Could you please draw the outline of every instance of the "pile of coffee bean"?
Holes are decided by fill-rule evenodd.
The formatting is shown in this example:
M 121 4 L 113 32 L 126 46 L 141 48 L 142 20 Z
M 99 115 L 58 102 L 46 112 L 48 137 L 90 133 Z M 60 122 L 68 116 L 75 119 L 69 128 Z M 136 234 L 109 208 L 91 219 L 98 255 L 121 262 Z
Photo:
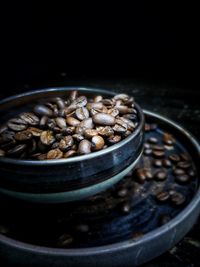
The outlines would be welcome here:
M 92 98 L 89 98 L 83 95 L 79 96 L 77 91 L 71 91 L 68 97 L 64 98 L 57 97 L 35 105 L 32 110 L 24 112 L 13 118 L 9 119 L 5 124 L 0 127 L 0 157 L 9 157 L 23 159 L 49 160 L 54 159 L 68 158 L 74 156 L 87 154 L 104 149 L 119 142 L 128 136 L 133 133 L 138 124 L 138 116 L 136 108 L 135 110 L 134 98 L 124 94 L 118 94 L 111 98 L 105 98 L 101 95 L 97 95 Z

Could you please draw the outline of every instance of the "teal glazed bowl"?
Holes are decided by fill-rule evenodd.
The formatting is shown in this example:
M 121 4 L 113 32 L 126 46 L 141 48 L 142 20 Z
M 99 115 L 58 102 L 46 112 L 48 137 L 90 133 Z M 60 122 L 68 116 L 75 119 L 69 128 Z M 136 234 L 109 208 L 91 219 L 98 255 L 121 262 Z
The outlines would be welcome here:
M 143 151 L 144 125 L 144 116 L 140 107 L 136 103 L 135 107 L 138 113 L 138 126 L 132 134 L 118 143 L 100 151 L 89 154 L 66 159 L 48 160 L 39 161 L 37 160 L 29 160 L 13 159 L 4 157 L 0 158 L 0 192 L 9 196 L 35 202 L 48 203 L 58 203 L 78 200 L 89 197 L 110 187 L 124 177 L 137 163 Z M 67 87 L 63 88 L 52 88 L 33 91 L 10 97 L 0 101 L 0 124 L 19 113 L 33 108 L 34 104 L 39 100 L 54 97 L 61 97 L 66 95 L 73 90 L 78 90 L 83 94 L 89 96 L 100 94 L 104 96 L 111 97 L 116 94 L 113 92 L 99 89 L 74 87 Z

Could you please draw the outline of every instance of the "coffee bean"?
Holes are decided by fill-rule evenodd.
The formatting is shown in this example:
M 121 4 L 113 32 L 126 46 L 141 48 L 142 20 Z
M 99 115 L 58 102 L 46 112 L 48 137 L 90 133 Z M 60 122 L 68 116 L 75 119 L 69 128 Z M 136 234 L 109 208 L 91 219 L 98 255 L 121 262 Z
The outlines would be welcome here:
M 167 176 L 167 175 L 166 171 L 162 170 L 164 171 L 160 171 L 156 172 L 154 176 L 156 180 L 161 181 L 162 181 L 166 180 Z
M 54 149 L 59 148 L 59 144 L 61 143 L 57 142 L 54 142 L 51 147 L 51 149 Z
M 126 214 L 130 213 L 131 209 L 131 207 L 130 203 L 126 202 L 122 204 L 121 208 L 121 212 L 125 214 Z
M 180 206 L 185 203 L 186 199 L 184 195 L 178 192 L 177 192 L 171 196 L 171 200 L 174 205 L 179 206 Z
M 30 127 L 26 130 L 31 133 L 31 135 L 35 137 L 39 137 L 43 131 L 41 129 L 33 127 Z
M 34 113 L 40 116 L 44 116 L 51 117 L 53 116 L 53 111 L 51 109 L 44 105 L 40 104 L 38 105 L 36 105 L 33 110 L 34 110 Z
M 174 144 L 175 142 L 175 141 L 172 135 L 168 133 L 164 133 L 163 140 L 163 141 L 165 144 L 170 146 Z
M 149 132 L 151 129 L 150 125 L 146 123 L 145 124 L 145 129 L 144 127 L 145 131 L 145 132 Z
M 47 126 L 48 117 L 46 116 L 42 116 L 40 120 L 40 123 L 39 124 L 41 128 L 45 128 L 46 124 Z
M 169 168 L 172 166 L 171 161 L 167 159 L 163 159 L 162 162 L 164 167 Z
M 180 184 L 185 184 L 189 182 L 190 182 L 190 179 L 189 175 L 185 174 L 179 174 L 181 175 L 177 175 L 175 179 L 176 182 Z
M 32 137 L 32 133 L 30 131 L 26 130 L 25 131 L 21 131 L 16 133 L 15 136 L 15 140 L 20 141 L 26 141 L 31 139 Z
M 69 126 L 69 127 L 62 129 L 62 131 L 61 131 L 63 135 L 71 135 L 75 133 L 76 129 L 77 128 L 73 126 Z
M 144 155 L 148 156 L 152 154 L 152 149 L 144 149 Z
M 192 169 L 191 168 L 188 172 L 188 174 L 190 177 L 194 177 L 195 175 L 195 171 Z
M 0 126 L 0 134 L 1 134 L 7 130 L 8 130 L 8 129 L 7 125 L 4 125 Z
M 136 174 L 137 182 L 141 183 L 142 185 L 146 180 L 146 173 L 145 169 L 142 169 L 138 168 L 138 170 L 137 168 L 135 172 Z
M 90 118 L 82 120 L 79 126 L 86 129 L 92 129 L 94 126 L 92 118 Z
M 180 154 L 181 159 L 184 161 L 190 161 L 190 157 L 186 154 Z
M 84 136 L 80 134 L 75 134 L 71 137 L 74 137 L 72 138 L 79 142 L 83 140 L 84 138 Z
M 176 163 L 180 161 L 180 156 L 177 154 L 173 154 L 169 156 L 169 158 L 172 162 Z
M 60 149 L 56 148 L 58 149 L 53 149 L 48 152 L 47 155 L 47 159 L 58 159 L 62 158 L 63 154 L 63 153 Z
M 96 151 L 97 150 L 101 150 L 104 146 L 105 143 L 103 138 L 101 136 L 97 135 L 95 136 L 93 136 L 91 141 L 92 143 L 92 149 Z
M 48 130 L 49 131 L 43 131 L 40 136 L 40 140 L 42 144 L 47 145 L 51 145 L 55 140 L 55 138 L 52 131 Z
M 175 171 L 173 171 L 175 175 L 180 175 L 185 174 L 185 171 L 183 169 L 177 168 L 175 169 L 173 170 Z
M 66 126 L 66 120 L 64 118 L 60 117 L 59 117 L 55 119 L 57 126 L 61 128 L 66 128 L 67 124 Z
M 100 95 L 98 95 L 94 97 L 94 102 L 97 103 L 102 101 L 103 99 L 104 98 Z
M 73 137 L 69 135 L 69 136 L 62 137 L 64 138 L 60 140 L 59 146 L 60 150 L 64 151 L 65 152 L 71 148 L 73 146 L 74 142 Z
M 169 198 L 170 196 L 168 192 L 161 192 L 156 195 L 156 199 L 160 202 L 166 202 Z
M 59 109 L 62 110 L 65 108 L 65 103 L 63 99 L 59 97 L 58 97 L 54 99 L 56 100 L 55 101 Z
M 78 152 L 80 155 L 87 154 L 91 153 L 92 143 L 85 139 L 83 140 L 79 143 L 78 150 Z
M 84 131 L 84 135 L 85 137 L 90 139 L 91 138 L 98 135 L 98 131 L 95 129 L 87 129 Z
M 111 115 L 103 113 L 98 113 L 94 115 L 93 118 L 94 123 L 99 124 L 105 126 L 111 126 L 115 124 L 115 117 L 111 116 Z
M 153 165 L 156 167 L 162 167 L 163 163 L 162 164 L 162 160 L 157 160 L 159 159 L 153 161 Z
M 75 133 L 80 135 L 84 135 L 84 133 L 87 128 L 85 127 L 77 126 L 75 129 Z
M 108 110 L 108 114 L 114 117 L 117 117 L 119 115 L 119 111 L 115 108 L 112 108 Z
M 149 181 L 153 179 L 153 175 L 152 174 L 151 169 L 145 169 L 145 175 L 147 180 Z
M 164 151 L 165 149 L 163 146 L 159 145 L 153 145 L 152 148 L 153 150 L 158 151 Z
M 129 191 L 125 188 L 120 189 L 117 193 L 117 196 L 122 198 L 127 196 L 128 192 Z
M 73 117 L 67 117 L 66 121 L 68 125 L 72 126 L 76 126 L 75 127 L 79 125 L 80 123 L 80 121 Z
M 158 139 L 155 137 L 150 137 L 148 140 L 149 143 L 153 144 L 157 144 L 158 143 Z
M 83 107 L 87 105 L 87 98 L 85 96 L 81 96 L 79 97 L 78 97 L 73 101 L 71 105 L 73 106 L 73 105 L 77 107 L 78 108 L 79 108 Z
M 36 125 L 38 125 L 40 120 L 39 119 L 34 113 L 30 112 L 23 112 L 25 113 L 21 113 L 19 116 L 22 120 L 26 122 L 27 124 L 35 126 Z
M 191 162 L 187 161 L 181 161 L 177 163 L 177 167 L 184 169 L 187 169 L 191 167 Z
M 107 140 L 108 142 L 108 143 L 112 144 L 119 143 L 117 142 L 121 141 L 121 136 L 119 135 L 111 135 L 113 136 L 109 136 Z
M 151 147 L 152 146 L 148 143 L 144 143 L 144 148 L 146 149 L 150 149 Z
M 11 130 L 16 131 L 21 131 L 26 129 L 27 127 L 27 123 L 23 120 L 19 118 L 13 118 L 15 119 L 10 119 L 7 124 L 7 125 Z
M 155 158 L 163 158 L 165 156 L 165 152 L 163 151 L 155 150 L 154 149 L 152 153 Z
M 107 137 L 115 135 L 114 134 L 114 133 L 113 129 L 109 126 L 104 126 L 106 127 L 98 127 L 96 128 L 100 136 L 101 135 Z
M 67 151 L 65 154 L 64 152 L 63 158 L 67 158 L 75 156 L 77 153 L 77 151 L 75 150 L 71 150 Z
M 128 101 L 129 100 L 129 96 L 126 94 L 118 94 L 114 96 L 113 99 L 116 100 Z
M 74 240 L 72 236 L 68 234 L 65 233 L 59 237 L 57 242 L 57 246 L 61 247 L 65 247 L 68 246 L 73 243 Z
M 113 127 L 114 132 L 121 134 L 125 133 L 127 130 L 127 125 L 126 124 L 122 125 L 118 124 L 115 124 Z
M 114 102 L 110 99 L 103 99 L 102 101 L 103 105 L 107 106 L 108 108 L 112 108 L 114 106 Z
M 86 106 L 89 111 L 93 110 L 91 109 L 97 110 L 101 110 L 103 107 L 103 103 L 101 102 L 96 102 L 98 103 L 94 102 L 92 103 L 88 103 L 87 106 Z
M 75 113 L 78 120 L 83 120 L 89 118 L 89 110 L 88 112 L 87 108 L 84 107 L 76 109 L 76 112 Z
M 17 156 L 23 153 L 27 146 L 26 144 L 22 144 L 18 145 L 11 149 L 7 151 L 7 155 L 10 156 Z
M 137 115 L 134 113 L 129 113 L 131 114 L 127 114 L 123 115 L 123 118 L 125 118 L 135 122 L 137 119 Z
M 73 101 L 78 97 L 78 91 L 76 90 L 72 90 L 74 91 L 71 91 L 69 98 L 72 102 Z
M 5 151 L 1 149 L 0 150 L 0 157 L 4 157 L 5 155 Z

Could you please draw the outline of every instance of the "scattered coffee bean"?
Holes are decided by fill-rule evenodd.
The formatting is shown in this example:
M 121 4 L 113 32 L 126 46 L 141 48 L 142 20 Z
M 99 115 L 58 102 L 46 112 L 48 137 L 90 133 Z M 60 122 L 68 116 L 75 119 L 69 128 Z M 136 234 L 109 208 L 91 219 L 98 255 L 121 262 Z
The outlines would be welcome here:
M 152 149 L 144 149 L 144 155 L 148 156 L 152 154 Z
M 157 144 L 158 143 L 158 139 L 155 137 L 150 137 L 148 140 L 149 143 L 153 144 Z
M 144 148 L 146 149 L 150 149 L 151 147 L 152 146 L 148 143 L 144 143 Z
M 162 167 L 163 164 L 162 160 L 159 160 L 157 159 L 153 161 L 153 165 L 156 167 Z
M 169 159 L 174 163 L 176 163 L 180 161 L 180 156 L 177 154 L 173 154 L 169 156 Z
M 122 213 L 126 214 L 130 213 L 131 209 L 131 207 L 130 203 L 126 202 L 122 204 L 121 209 Z
M 171 161 L 165 158 L 165 159 L 162 160 L 163 166 L 167 168 L 170 168 L 172 165 Z
M 195 171 L 192 169 L 191 168 L 188 172 L 188 174 L 190 177 L 194 177 L 195 175 Z
M 145 169 L 136 169 L 135 174 L 136 172 L 136 177 L 138 182 L 142 184 L 145 182 L 146 178 L 146 173 Z
M 185 171 L 184 170 L 179 168 L 175 168 L 173 172 L 174 172 L 175 175 L 181 175 L 185 174 Z
M 156 199 L 160 202 L 164 202 L 168 201 L 168 200 L 170 196 L 168 192 L 160 192 L 156 195 Z
M 68 234 L 64 233 L 66 234 L 61 235 L 58 239 L 57 244 L 57 246 L 61 247 L 65 247 L 71 245 L 69 244 L 73 243 L 74 240 L 72 236 Z
M 190 179 L 189 175 L 185 174 L 179 174 L 181 175 L 177 175 L 175 179 L 176 182 L 180 184 L 185 184 L 189 182 L 190 182 Z
M 171 197 L 171 200 L 174 205 L 179 206 L 185 203 L 186 199 L 184 195 L 178 192 L 174 193 Z
M 191 162 L 187 161 L 181 161 L 177 163 L 177 166 L 178 168 L 187 169 L 191 167 Z
M 152 155 L 156 158 L 163 158 L 165 156 L 165 152 L 164 151 L 154 150 L 153 149 Z
M 164 171 L 160 171 L 156 172 L 154 176 L 156 180 L 160 181 L 164 181 L 167 177 L 167 175 L 166 171 L 162 170 Z
M 171 146 L 175 143 L 175 141 L 172 135 L 168 133 L 165 133 L 163 137 L 163 141 L 166 145 Z

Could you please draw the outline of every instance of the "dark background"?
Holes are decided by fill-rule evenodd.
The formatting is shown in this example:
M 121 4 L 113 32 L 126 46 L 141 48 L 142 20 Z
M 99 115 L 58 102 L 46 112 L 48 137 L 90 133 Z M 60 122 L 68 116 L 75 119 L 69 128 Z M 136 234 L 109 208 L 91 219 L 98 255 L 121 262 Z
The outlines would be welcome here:
M 7 1 L 6 6 L 1 8 L 1 53 L 0 64 L 1 68 L 0 77 L 0 98 L 32 89 L 44 87 L 76 85 L 105 88 L 115 91 L 133 94 L 140 105 L 144 108 L 157 112 L 174 120 L 188 129 L 198 138 L 200 133 L 200 111 L 199 102 L 200 96 L 198 80 L 199 61 L 198 40 L 199 31 L 198 24 L 197 7 L 190 3 L 173 4 L 168 1 L 162 1 L 162 4 L 151 1 L 147 4 L 142 1 L 133 1 L 129 4 L 115 2 L 110 4 L 97 1 L 89 2 L 83 0 L 81 4 L 76 1 L 64 5 L 61 1 L 54 1 L 41 4 L 35 4 L 36 1 L 16 2 Z M 145 266 L 180 266 L 184 267 L 199 266 L 200 231 L 198 223 L 189 234 L 173 249 Z

